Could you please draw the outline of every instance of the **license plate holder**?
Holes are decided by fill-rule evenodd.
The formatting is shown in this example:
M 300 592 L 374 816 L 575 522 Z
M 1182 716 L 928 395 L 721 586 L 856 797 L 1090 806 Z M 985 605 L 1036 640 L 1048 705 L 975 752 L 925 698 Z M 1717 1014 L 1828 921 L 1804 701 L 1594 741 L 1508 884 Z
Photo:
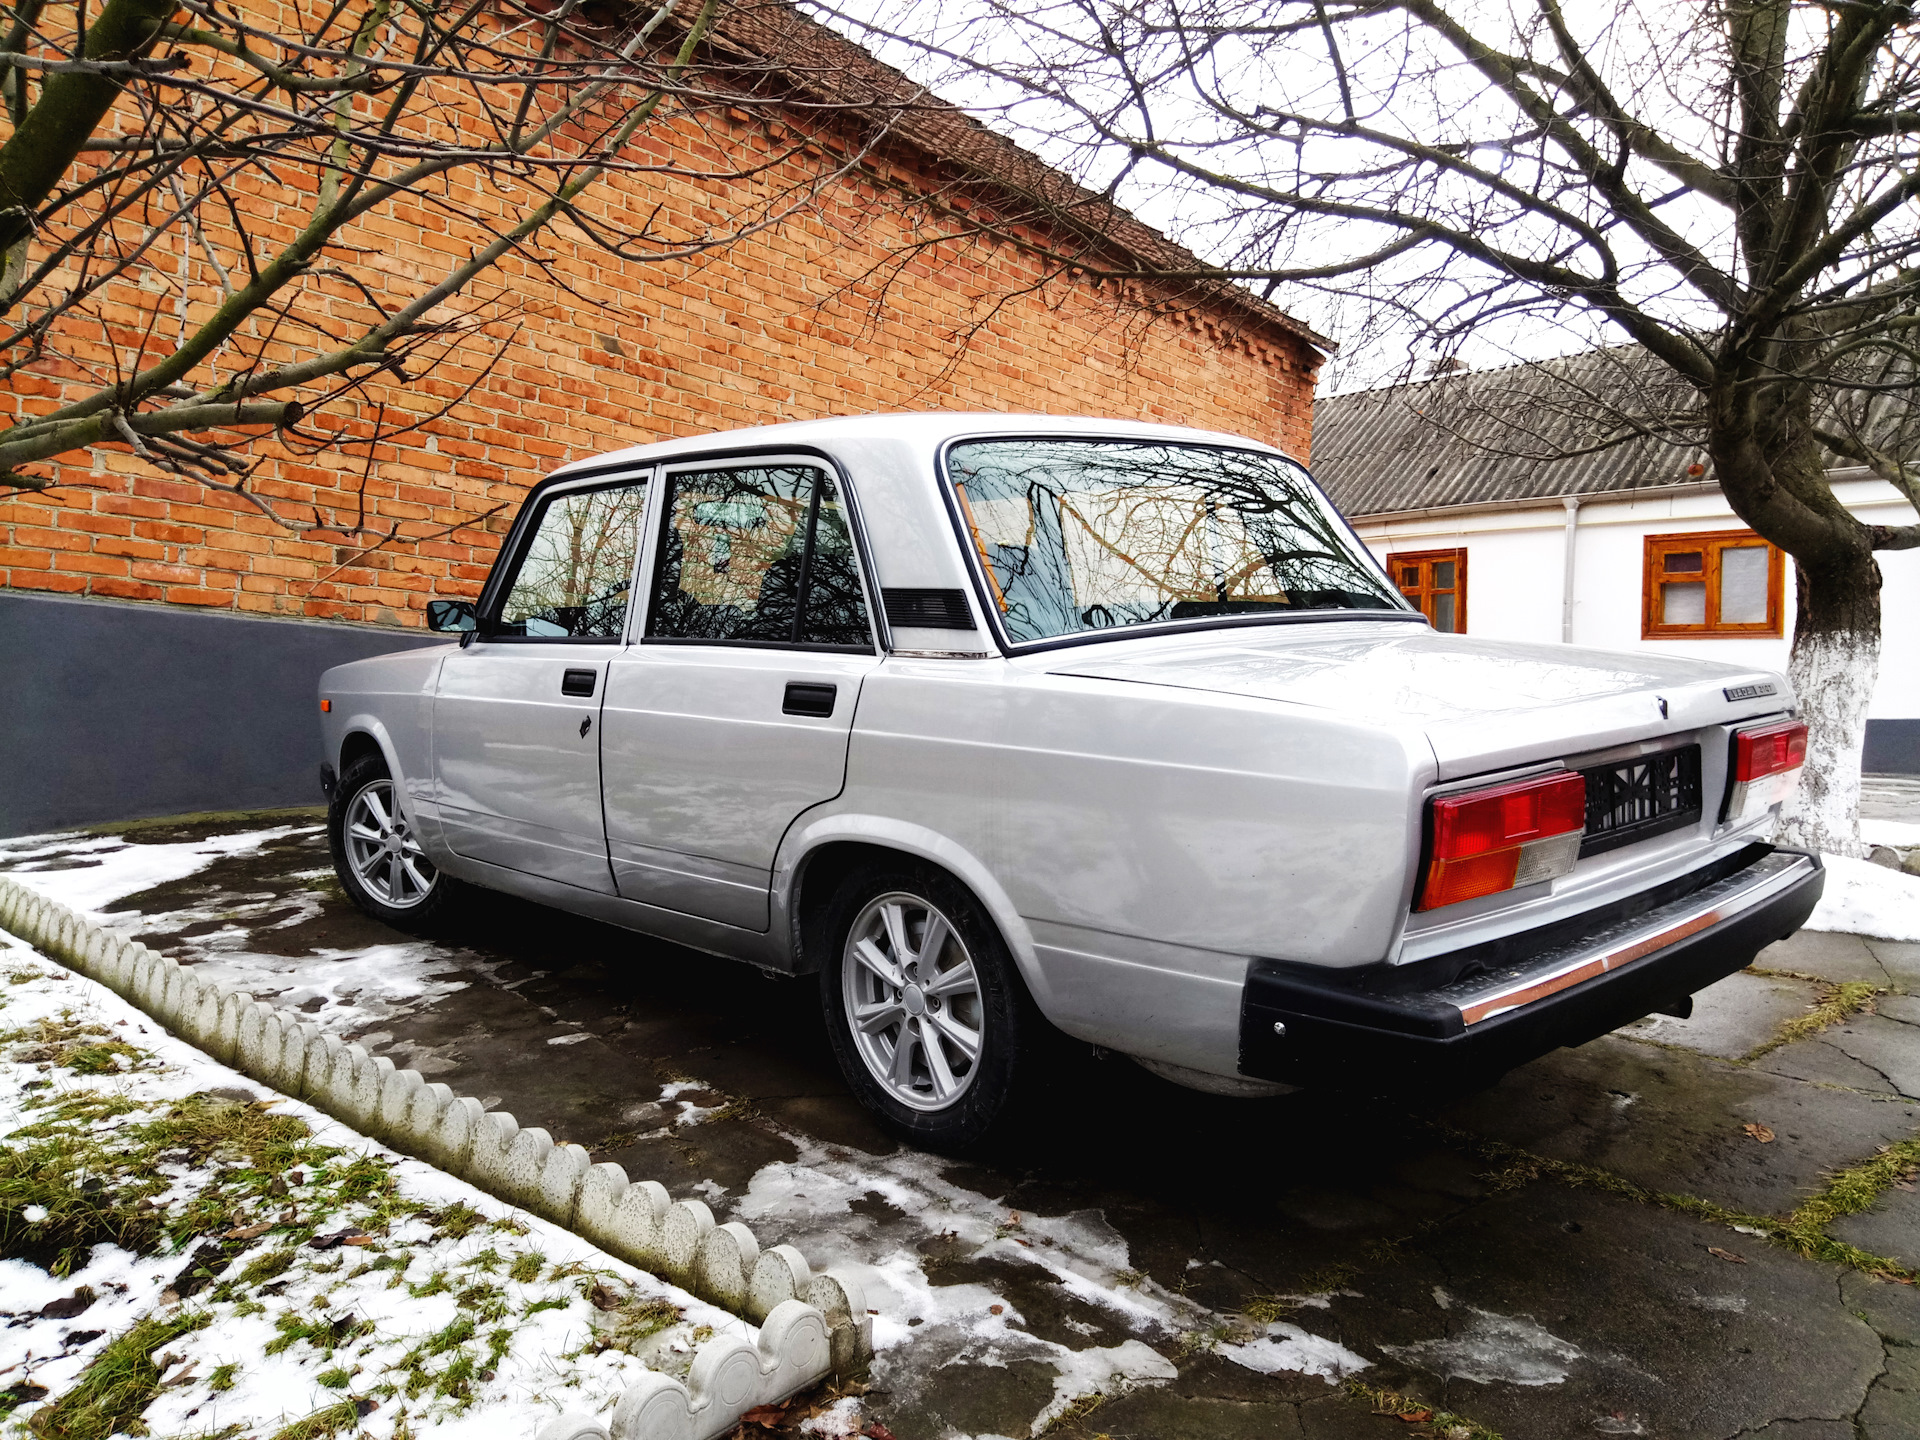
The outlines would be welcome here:
M 1587 786 L 1587 828 L 1578 854 L 1584 858 L 1697 824 L 1702 814 L 1700 745 L 1696 744 L 1581 770 Z

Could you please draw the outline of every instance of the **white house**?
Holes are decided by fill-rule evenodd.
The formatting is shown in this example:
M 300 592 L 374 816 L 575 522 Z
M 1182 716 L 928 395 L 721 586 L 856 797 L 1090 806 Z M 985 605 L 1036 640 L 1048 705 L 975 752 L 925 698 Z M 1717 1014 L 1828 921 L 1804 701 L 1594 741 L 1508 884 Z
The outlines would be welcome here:
M 1722 497 L 1699 454 L 1654 441 L 1638 441 L 1570 459 L 1510 459 L 1470 444 L 1472 407 L 1451 404 L 1446 390 L 1475 384 L 1482 376 L 1455 375 L 1316 402 L 1312 469 L 1405 593 L 1441 628 L 1492 637 L 1619 649 L 1650 648 L 1785 671 L 1795 614 L 1792 560 L 1747 530 Z M 1884 578 L 1882 657 L 1868 727 L 1864 769 L 1882 774 L 1920 772 L 1920 549 L 1878 555 Z M 1830 472 L 1837 496 L 1862 521 L 1893 525 L 1914 524 L 1915 513 L 1893 486 L 1858 468 Z M 1506 396 L 1517 384 L 1508 371 Z

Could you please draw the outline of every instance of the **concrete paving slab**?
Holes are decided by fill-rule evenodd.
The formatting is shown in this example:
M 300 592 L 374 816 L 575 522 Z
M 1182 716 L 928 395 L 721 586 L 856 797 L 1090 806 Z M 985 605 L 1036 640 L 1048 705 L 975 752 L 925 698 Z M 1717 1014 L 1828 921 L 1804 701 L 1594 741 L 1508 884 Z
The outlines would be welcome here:
M 1363 1298 L 1334 1302 L 1347 1334 L 1364 1333 L 1375 1343 L 1361 1352 L 1380 1362 L 1365 1378 L 1407 1394 L 1413 1389 L 1511 1438 L 1635 1433 L 1667 1440 L 1729 1440 L 1786 1420 L 1849 1422 L 1884 1369 L 1883 1341 L 1841 1300 L 1838 1271 L 1727 1230 L 1592 1192 L 1535 1184 L 1485 1203 L 1459 1222 L 1410 1246 L 1399 1264 L 1353 1280 Z M 1709 1246 L 1742 1256 L 1741 1263 L 1715 1257 Z
M 1909 993 L 1920 993 L 1920 943 L 1868 939 L 1866 942 L 1871 952 L 1889 976 L 1895 986 Z
M 1785 940 L 1778 942 L 1761 951 L 1753 963 L 1755 969 L 1785 970 L 1815 975 L 1831 981 L 1864 980 L 1883 985 L 1890 980 L 1881 961 L 1864 937 L 1836 932 L 1803 930 Z
M 1909 1024 L 1872 1014 L 1859 1014 L 1822 1032 L 1821 1040 L 1883 1077 L 1884 1088 L 1905 1096 L 1920 1097 L 1920 1030 Z
M 1067 1440 L 1106 1434 L 1114 1440 L 1239 1440 L 1249 1436 L 1271 1437 L 1275 1440 L 1308 1440 L 1296 1405 L 1226 1399 L 1184 1387 L 1185 1376 L 1165 1387 L 1143 1389 L 1104 1404 L 1077 1422 L 1050 1432 Z M 1370 1437 L 1380 1434 L 1376 1424 L 1354 1403 L 1341 1401 L 1332 1420 L 1340 1429 L 1318 1428 L 1311 1433 L 1316 1437 Z
M 1553 1158 L 1598 1166 L 1656 1191 L 1680 1191 L 1752 1214 L 1785 1215 L 1821 1186 L 1826 1172 L 1859 1162 L 1880 1145 L 1907 1138 L 1920 1128 L 1920 1106 L 1793 1080 L 1764 1070 L 1610 1035 L 1574 1050 L 1558 1051 L 1512 1073 L 1488 1091 L 1436 1111 L 1449 1124 Z M 1748 1123 L 1764 1124 L 1776 1134 L 1773 1143 L 1758 1143 L 1741 1128 Z
M 1879 1015 L 1913 1025 L 1920 1026 L 1920 996 L 1902 995 L 1888 995 L 1877 998 L 1873 1010 Z M 1916 1041 L 1920 1041 L 1920 1035 L 1916 1035 Z
M 1828 1227 L 1828 1233 L 1835 1238 L 1879 1256 L 1896 1259 L 1909 1269 L 1920 1268 L 1920 1192 L 1892 1188 L 1885 1192 L 1872 1210 L 1841 1218 Z M 1914 1339 L 1920 1343 L 1920 1333 Z
M 1840 1287 L 1843 1303 L 1873 1328 L 1881 1340 L 1886 1358 L 1884 1372 L 1874 1384 L 1857 1415 L 1859 1440 L 1920 1440 L 1920 1288 L 1883 1282 L 1853 1272 L 1842 1277 Z
M 1886 1077 L 1872 1066 L 1854 1058 L 1817 1035 L 1778 1050 L 1751 1062 L 1755 1070 L 1825 1086 L 1853 1089 L 1867 1095 L 1895 1095 Z
M 1654 1014 L 1628 1025 L 1621 1033 L 1663 1044 L 1676 1045 L 1726 1059 L 1740 1059 L 1771 1039 L 1785 1023 L 1803 1014 L 1819 997 L 1819 989 L 1814 984 L 1780 977 L 1765 977 L 1743 972 L 1728 976 L 1694 995 L 1694 1013 L 1686 1019 Z

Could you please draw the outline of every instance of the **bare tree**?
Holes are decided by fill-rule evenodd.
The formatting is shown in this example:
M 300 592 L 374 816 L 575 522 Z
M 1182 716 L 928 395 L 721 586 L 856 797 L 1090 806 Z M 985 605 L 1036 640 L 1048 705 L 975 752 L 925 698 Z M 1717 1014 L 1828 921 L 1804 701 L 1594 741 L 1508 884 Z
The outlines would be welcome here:
M 262 458 L 357 448 L 367 459 L 459 401 L 462 386 L 440 387 L 438 409 L 389 415 L 389 397 L 459 355 L 462 374 L 483 374 L 511 337 L 516 299 L 503 260 L 548 267 L 550 230 L 632 261 L 682 261 L 783 220 L 862 159 L 861 145 L 819 143 L 852 110 L 870 144 L 887 133 L 889 106 L 862 104 L 856 79 L 768 61 L 727 38 L 750 8 L 717 0 L 669 0 L 639 11 L 612 0 L 133 0 L 5 0 L 0 85 L 11 127 L 0 151 L 0 368 L 14 394 L 10 427 L 0 431 L 0 492 L 44 489 L 58 478 L 34 466 L 98 446 L 129 447 L 149 463 L 237 496 L 286 529 L 327 531 L 359 544 L 388 542 L 401 532 L 352 499 L 337 511 L 291 505 L 256 483 Z M 447 236 L 438 272 L 411 282 L 392 256 L 394 235 Z M 587 191 L 610 176 L 635 177 L 641 205 L 588 204 Z
M 1569 8 L 1555 0 L 978 0 L 858 12 L 845 0 L 833 19 L 979 107 L 1004 106 L 1004 122 L 1097 193 L 1032 189 L 1024 218 L 1077 229 L 1085 241 L 1072 263 L 1094 279 L 1286 286 L 1290 303 L 1313 291 L 1418 331 L 1445 357 L 1487 333 L 1524 347 L 1541 324 L 1575 328 L 1584 343 L 1632 341 L 1655 362 L 1565 403 L 1591 417 L 1586 445 L 1654 435 L 1703 449 L 1735 513 L 1796 560 L 1799 602 L 1790 669 L 1812 730 L 1812 755 L 1787 835 L 1829 851 L 1858 854 L 1857 800 L 1866 711 L 1879 665 L 1881 577 L 1874 552 L 1920 546 L 1920 525 L 1865 525 L 1844 509 L 1825 478 L 1830 455 L 1870 467 L 1920 506 L 1908 429 L 1920 307 L 1920 53 L 1909 5 L 1841 0 L 1711 0 L 1681 7 L 1642 0 Z M 1143 200 L 1215 263 L 1177 271 L 1147 269 L 1110 246 L 1113 197 Z M 925 243 L 952 243 L 971 232 L 970 220 Z

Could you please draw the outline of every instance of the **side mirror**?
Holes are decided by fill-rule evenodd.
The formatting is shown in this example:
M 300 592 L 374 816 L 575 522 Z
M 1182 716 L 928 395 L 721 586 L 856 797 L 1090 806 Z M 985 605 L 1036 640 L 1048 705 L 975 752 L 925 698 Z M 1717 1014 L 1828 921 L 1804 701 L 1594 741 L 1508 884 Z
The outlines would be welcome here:
M 427 629 L 437 632 L 466 633 L 479 629 L 475 605 L 467 600 L 434 599 L 429 601 L 426 608 Z

